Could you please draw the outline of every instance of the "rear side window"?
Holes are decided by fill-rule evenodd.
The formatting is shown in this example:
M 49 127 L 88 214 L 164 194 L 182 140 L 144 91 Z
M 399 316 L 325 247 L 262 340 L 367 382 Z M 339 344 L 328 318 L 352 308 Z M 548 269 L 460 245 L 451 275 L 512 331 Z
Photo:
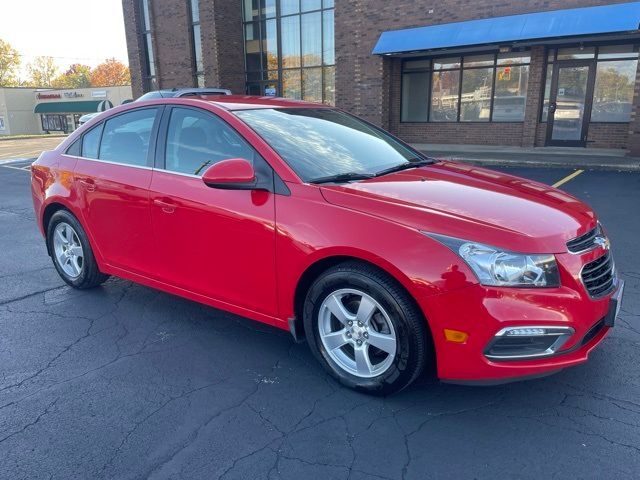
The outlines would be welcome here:
M 101 133 L 103 127 L 102 123 L 92 129 L 88 132 L 83 135 L 82 144 L 82 150 L 81 155 L 86 158 L 97 159 L 98 157 L 98 151 Z
M 146 108 L 125 113 L 112 118 L 106 121 L 99 151 L 99 159 L 128 165 L 143 166 L 147 165 L 147 161 L 150 139 L 157 111 L 157 108 Z
M 82 140 L 78 139 L 72 145 L 68 147 L 65 153 L 66 155 L 75 156 L 80 156 L 81 152 L 81 141 Z
M 231 127 L 221 119 L 214 115 L 207 112 L 183 108 L 172 108 L 167 134 L 166 147 L 165 168 L 170 171 L 195 175 L 200 175 L 211 165 L 225 159 L 236 158 L 243 158 L 253 163 L 256 154 L 252 147 Z

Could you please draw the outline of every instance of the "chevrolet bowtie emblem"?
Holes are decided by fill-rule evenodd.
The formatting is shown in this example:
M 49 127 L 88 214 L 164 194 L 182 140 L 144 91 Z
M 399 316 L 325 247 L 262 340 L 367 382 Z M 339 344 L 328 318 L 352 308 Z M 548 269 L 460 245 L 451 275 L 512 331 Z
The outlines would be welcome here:
M 606 250 L 610 250 L 610 241 L 607 237 L 601 236 L 596 236 L 594 239 L 594 244 L 601 247 Z

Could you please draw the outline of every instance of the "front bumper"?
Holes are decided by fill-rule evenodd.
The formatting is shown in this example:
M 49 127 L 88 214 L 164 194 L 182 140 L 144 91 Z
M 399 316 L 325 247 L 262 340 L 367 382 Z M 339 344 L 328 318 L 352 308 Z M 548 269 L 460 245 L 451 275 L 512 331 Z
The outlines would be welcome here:
M 495 384 L 543 376 L 586 362 L 591 351 L 607 336 L 620 304 L 616 297 L 622 292 L 623 282 L 616 278 L 616 287 L 610 295 L 596 299 L 590 298 L 586 292 L 575 284 L 551 289 L 523 289 L 488 287 L 476 285 L 430 298 L 423 308 L 431 326 L 437 358 L 437 368 L 439 379 L 455 383 Z M 556 351 L 530 358 L 495 359 L 487 356 L 487 348 L 498 333 L 509 327 L 531 327 L 536 325 L 569 329 L 573 332 Z M 468 332 L 468 339 L 463 343 L 448 342 L 443 333 L 444 328 Z

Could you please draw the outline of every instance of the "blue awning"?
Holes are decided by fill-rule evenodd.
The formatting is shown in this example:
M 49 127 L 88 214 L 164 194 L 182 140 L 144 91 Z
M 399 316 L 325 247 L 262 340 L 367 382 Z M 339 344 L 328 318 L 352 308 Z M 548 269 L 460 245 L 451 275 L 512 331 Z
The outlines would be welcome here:
M 640 2 L 632 2 L 619 4 L 542 12 L 475 20 L 383 32 L 374 48 L 372 53 L 381 55 L 482 45 L 509 44 L 515 42 L 571 37 L 637 32 L 640 27 Z

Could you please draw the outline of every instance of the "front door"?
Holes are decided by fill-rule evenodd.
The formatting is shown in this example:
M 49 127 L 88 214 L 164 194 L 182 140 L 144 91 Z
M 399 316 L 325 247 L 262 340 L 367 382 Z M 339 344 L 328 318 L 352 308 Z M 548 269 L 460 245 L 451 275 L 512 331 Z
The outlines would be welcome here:
M 554 65 L 547 127 L 546 144 L 551 146 L 586 147 L 594 84 L 595 78 L 595 64 L 591 61 L 559 61 Z
M 219 117 L 205 110 L 183 107 L 172 107 L 167 123 L 162 128 L 158 150 L 159 169 L 154 170 L 151 186 L 151 214 L 157 251 L 159 255 L 155 274 L 161 281 L 222 302 L 272 316 L 276 315 L 275 261 L 275 201 L 273 193 L 266 191 L 232 190 L 210 188 L 202 182 L 201 176 L 210 165 L 228 158 L 245 158 L 258 167 L 258 162 L 265 162 L 238 133 Z

